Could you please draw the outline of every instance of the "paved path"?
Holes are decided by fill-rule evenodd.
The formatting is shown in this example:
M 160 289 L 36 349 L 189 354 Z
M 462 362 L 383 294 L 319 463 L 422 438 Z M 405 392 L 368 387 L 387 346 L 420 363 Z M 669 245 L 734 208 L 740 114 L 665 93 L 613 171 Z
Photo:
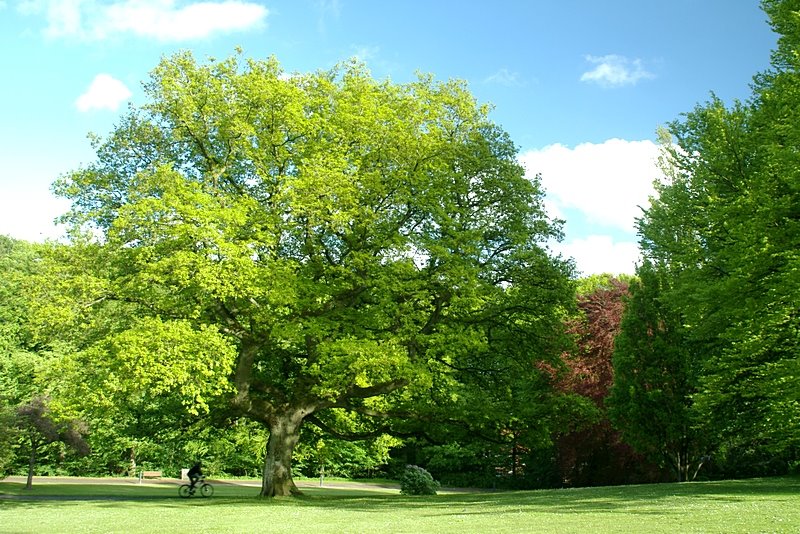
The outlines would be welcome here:
M 33 481 L 34 487 L 58 484 L 72 484 L 122 486 L 153 485 L 162 485 L 177 486 L 183 483 L 178 479 L 171 478 L 151 479 L 145 479 L 141 481 L 137 478 L 131 477 L 62 477 L 34 476 Z M 2 481 L 23 484 L 27 482 L 27 477 L 21 476 L 9 476 Z M 8 494 L 2 497 L 9 498 Z
M 175 478 L 144 479 L 140 480 L 133 477 L 48 477 L 38 476 L 33 479 L 34 486 L 54 484 L 116 485 L 135 486 L 140 484 L 176 487 L 187 481 Z M 137 500 L 162 499 L 162 496 L 114 496 L 92 495 L 81 496 L 9 495 L 0 493 L 0 500 L 16 499 L 31 500 Z M 399 490 L 399 484 L 384 483 L 367 483 L 344 481 L 326 481 L 322 487 L 332 489 Z M 262 482 L 256 480 L 222 479 L 207 479 L 211 484 L 219 486 L 235 486 L 259 488 Z M 302 480 L 295 483 L 300 488 L 306 488 L 319 487 L 319 481 Z M 2 481 L 22 484 L 26 483 L 27 478 L 23 476 L 9 476 Z

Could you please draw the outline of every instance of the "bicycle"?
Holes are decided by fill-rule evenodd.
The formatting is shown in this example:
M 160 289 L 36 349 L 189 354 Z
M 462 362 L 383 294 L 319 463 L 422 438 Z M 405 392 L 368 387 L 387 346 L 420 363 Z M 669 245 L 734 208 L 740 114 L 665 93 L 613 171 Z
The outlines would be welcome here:
M 188 484 L 184 484 L 179 487 L 179 496 L 182 498 L 189 498 L 199 491 L 200 496 L 205 497 L 211 497 L 214 492 L 213 486 L 205 481 L 205 477 L 199 477 L 194 486 Z

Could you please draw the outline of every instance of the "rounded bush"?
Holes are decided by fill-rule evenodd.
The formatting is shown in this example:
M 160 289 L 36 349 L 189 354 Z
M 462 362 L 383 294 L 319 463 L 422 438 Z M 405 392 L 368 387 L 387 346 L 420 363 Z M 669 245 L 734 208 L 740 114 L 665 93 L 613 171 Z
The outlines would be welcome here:
M 438 489 L 440 485 L 439 482 L 435 481 L 430 473 L 423 468 L 415 465 L 407 465 L 401 479 L 401 489 L 400 493 L 404 495 L 436 495 Z

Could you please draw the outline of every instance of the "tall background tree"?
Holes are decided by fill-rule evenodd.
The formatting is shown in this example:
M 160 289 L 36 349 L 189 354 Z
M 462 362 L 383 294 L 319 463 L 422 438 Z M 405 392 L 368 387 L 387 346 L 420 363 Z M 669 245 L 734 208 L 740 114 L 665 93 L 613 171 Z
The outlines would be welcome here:
M 612 357 L 616 339 L 620 332 L 623 314 L 629 297 L 629 285 L 637 281 L 631 276 L 613 276 L 606 274 L 592 276 L 578 280 L 577 294 L 579 314 L 568 321 L 568 330 L 576 339 L 576 348 L 563 354 L 564 370 L 557 375 L 557 388 L 565 392 L 579 395 L 590 400 L 595 409 L 594 418 L 575 418 L 559 430 L 554 439 L 555 462 L 557 466 L 559 486 L 584 486 L 647 482 L 660 479 L 658 467 L 623 442 L 619 430 L 615 429 L 609 419 L 606 406 L 613 380 Z
M 639 279 L 631 284 L 631 296 L 622 319 L 621 330 L 615 341 L 613 357 L 613 384 L 606 402 L 610 419 L 621 432 L 623 440 L 650 460 L 669 467 L 679 481 L 693 480 L 707 457 L 706 429 L 698 419 L 693 408 L 692 396 L 696 393 L 702 360 L 686 337 L 681 316 L 670 308 L 664 301 L 664 294 L 669 291 L 668 283 L 651 264 L 646 262 L 637 269 Z
M 715 97 L 671 124 L 664 133 L 664 168 L 667 179 L 657 186 L 657 195 L 640 223 L 643 251 L 669 282 L 661 301 L 682 317 L 682 326 L 703 365 L 696 394 L 692 396 L 699 417 L 713 424 L 719 460 L 757 450 L 761 459 L 770 456 L 796 462 L 800 429 L 800 370 L 797 303 L 800 296 L 799 260 L 800 238 L 800 75 L 800 3 L 796 0 L 768 0 L 761 3 L 780 39 L 769 70 L 755 76 L 751 99 L 728 106 Z
M 84 267 L 81 311 L 66 319 L 101 324 L 85 340 L 73 369 L 93 371 L 81 383 L 94 386 L 95 399 L 124 406 L 169 397 L 181 411 L 248 418 L 265 426 L 269 433 L 261 494 L 271 496 L 296 493 L 290 470 L 303 423 L 310 422 L 327 431 L 371 436 L 384 431 L 412 432 L 425 425 L 456 423 L 488 430 L 533 417 L 552 396 L 537 361 L 554 359 L 563 347 L 562 315 L 571 300 L 570 265 L 549 255 L 542 244 L 558 235 L 558 227 L 544 216 L 539 181 L 526 179 L 509 136 L 487 119 L 488 107 L 478 105 L 461 82 L 436 82 L 429 76 L 405 85 L 374 81 L 361 64 L 351 63 L 326 72 L 286 75 L 275 60 L 241 62 L 236 58 L 199 65 L 188 52 L 163 59 L 144 88 L 150 102 L 126 115 L 108 138 L 96 140 L 97 160 L 59 180 L 56 191 L 72 200 L 73 264 Z

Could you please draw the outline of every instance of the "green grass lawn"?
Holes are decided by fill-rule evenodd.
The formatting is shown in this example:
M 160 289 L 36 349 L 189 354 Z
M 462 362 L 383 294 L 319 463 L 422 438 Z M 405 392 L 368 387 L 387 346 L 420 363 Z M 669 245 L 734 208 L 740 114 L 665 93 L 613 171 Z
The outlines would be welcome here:
M 429 497 L 402 497 L 397 490 L 367 488 L 354 484 L 342 489 L 307 487 L 304 497 L 263 500 L 256 498 L 257 488 L 217 483 L 214 498 L 178 499 L 176 484 L 62 484 L 41 482 L 28 492 L 18 483 L 0 481 L 0 533 L 197 532 L 385 533 L 456 532 L 463 534 L 491 532 L 624 532 L 670 533 L 715 532 L 723 533 L 800 532 L 800 477 L 786 477 L 750 480 L 516 492 L 477 493 L 445 492 Z

